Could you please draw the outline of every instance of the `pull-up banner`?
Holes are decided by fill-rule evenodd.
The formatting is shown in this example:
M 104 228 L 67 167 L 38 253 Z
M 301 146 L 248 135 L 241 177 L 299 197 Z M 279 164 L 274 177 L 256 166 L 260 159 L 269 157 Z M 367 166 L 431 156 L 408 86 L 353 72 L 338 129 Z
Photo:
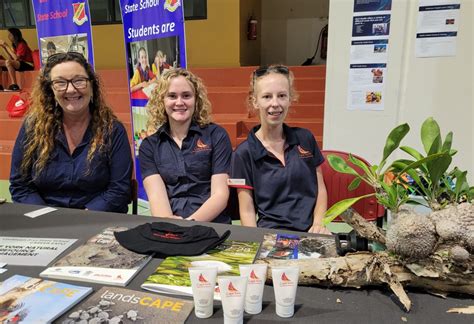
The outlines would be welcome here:
M 168 69 L 175 67 L 186 68 L 186 59 L 183 0 L 120 0 L 125 42 L 126 56 L 130 95 L 136 163 L 136 177 L 139 183 L 138 193 L 140 198 L 146 200 L 146 195 L 143 188 L 139 166 L 139 147 L 142 141 L 146 136 L 151 135 L 147 127 L 147 116 L 145 107 L 157 83 L 158 78 Z
M 87 0 L 33 0 L 33 5 L 35 16 L 37 33 L 40 52 L 41 64 L 43 66 L 49 56 L 56 53 L 67 52 L 77 52 L 83 54 L 90 64 L 94 67 L 91 25 L 89 7 Z

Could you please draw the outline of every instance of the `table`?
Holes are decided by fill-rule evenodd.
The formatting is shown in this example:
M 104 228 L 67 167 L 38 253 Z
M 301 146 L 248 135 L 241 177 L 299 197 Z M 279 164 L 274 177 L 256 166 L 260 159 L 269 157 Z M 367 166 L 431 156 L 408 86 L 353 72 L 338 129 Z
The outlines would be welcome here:
M 413 303 L 411 313 L 406 313 L 397 305 L 393 296 L 388 290 L 366 289 L 361 290 L 337 288 L 298 287 L 294 317 L 290 319 L 279 318 L 275 313 L 273 287 L 266 285 L 264 292 L 262 313 L 257 315 L 245 314 L 244 323 L 328 323 L 332 324 L 345 323 L 404 323 L 403 318 L 408 323 L 474 323 L 474 315 L 446 313 L 451 307 L 465 307 L 474 304 L 474 299 L 464 296 L 457 296 L 444 299 L 421 292 L 409 292 L 408 294 Z M 32 205 L 5 203 L 0 206 L 0 236 L 46 237 L 51 238 L 75 238 L 79 240 L 68 251 L 72 250 L 103 229 L 110 226 L 121 226 L 132 227 L 156 220 L 147 216 L 131 215 L 60 208 L 54 212 L 32 219 L 22 214 L 41 208 Z M 220 235 L 229 228 L 232 232 L 230 239 L 240 240 L 261 241 L 265 233 L 277 231 L 265 229 L 249 228 L 239 226 L 205 223 L 215 228 Z M 0 276 L 0 282 L 15 274 L 37 277 L 45 267 L 7 266 L 8 271 Z M 139 290 L 142 283 L 156 268 L 162 260 L 154 258 L 125 288 Z M 215 302 L 214 314 L 210 319 L 200 320 L 192 312 L 186 323 L 223 323 L 223 314 L 220 302 Z M 92 287 L 97 290 L 103 285 L 84 282 L 60 280 L 69 283 Z M 172 220 L 171 222 L 181 225 L 190 225 L 187 221 Z

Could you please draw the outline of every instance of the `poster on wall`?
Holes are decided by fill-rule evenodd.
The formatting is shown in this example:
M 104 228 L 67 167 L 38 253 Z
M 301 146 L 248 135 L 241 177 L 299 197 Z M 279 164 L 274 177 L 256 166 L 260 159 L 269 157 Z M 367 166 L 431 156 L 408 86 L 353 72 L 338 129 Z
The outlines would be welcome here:
M 458 28 L 459 28 L 460 4 L 460 0 L 420 0 L 419 3 L 417 25 L 415 49 L 416 53 L 416 57 L 431 57 L 452 56 L 456 56 L 456 44 Z
M 142 183 L 139 165 L 139 147 L 144 138 L 151 135 L 154 131 L 154 127 L 148 128 L 147 123 L 148 119 L 146 108 L 148 101 L 157 85 L 157 81 L 163 73 L 174 67 L 186 68 L 186 57 L 183 0 L 154 0 L 150 1 L 134 0 L 120 0 L 120 4 L 124 31 L 127 70 L 128 74 L 132 120 L 133 136 L 135 151 L 135 173 L 139 184 L 138 195 L 141 200 L 148 200 Z
M 48 57 L 56 53 L 75 52 L 81 53 L 93 67 L 94 65 L 91 24 L 89 6 L 87 0 L 64 0 L 60 1 L 46 0 L 33 0 L 33 4 L 36 26 L 41 65 L 43 66 L 47 61 Z
M 347 107 L 348 110 L 359 110 L 374 111 L 383 110 L 385 98 L 384 87 L 387 71 L 387 66 L 389 47 L 390 22 L 391 18 L 391 0 L 354 0 L 354 12 L 353 17 L 348 84 Z

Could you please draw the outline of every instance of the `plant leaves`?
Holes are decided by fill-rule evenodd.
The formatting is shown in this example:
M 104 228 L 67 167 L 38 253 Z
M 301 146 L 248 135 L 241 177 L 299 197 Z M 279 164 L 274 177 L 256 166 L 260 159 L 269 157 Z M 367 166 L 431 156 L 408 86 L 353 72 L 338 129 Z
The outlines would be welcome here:
M 327 156 L 327 159 L 331 167 L 336 171 L 340 173 L 351 174 L 356 176 L 359 177 L 359 175 L 354 169 L 350 167 L 344 159 L 339 156 L 331 154 Z
M 418 160 L 423 158 L 424 156 L 419 152 L 413 148 L 405 146 L 402 146 L 399 148 L 411 156 Z
M 425 151 L 427 154 L 431 151 L 436 138 L 440 137 L 440 129 L 438 123 L 432 118 L 434 117 L 428 117 L 423 123 L 421 127 L 421 138 Z M 439 148 L 435 151 L 432 153 L 439 152 Z M 440 142 L 439 145 L 441 144 Z
M 450 152 L 451 150 L 452 143 L 453 139 L 453 133 L 451 130 L 446 136 L 445 140 L 442 145 L 442 149 L 441 149 L 443 152 L 446 151 Z
M 349 161 L 353 163 L 355 165 L 361 168 L 368 176 L 372 175 L 372 173 L 367 164 L 361 160 L 351 154 L 349 154 Z
M 441 178 L 441 176 L 445 173 L 452 161 L 452 157 L 446 152 L 444 156 L 439 157 L 433 160 L 427 162 L 427 167 L 429 171 L 429 174 L 431 181 L 433 187 L 437 187 Z
M 363 196 L 345 199 L 340 201 L 336 203 L 327 210 L 323 219 L 323 224 L 326 225 L 330 223 L 334 219 L 345 211 L 358 201 L 364 198 L 369 197 L 375 195 L 375 193 L 371 193 L 373 194 L 368 194 Z
M 387 159 L 390 154 L 399 146 L 401 141 L 406 135 L 410 129 L 409 124 L 405 123 L 394 128 L 387 137 L 383 152 L 382 162 L 380 164 Z
M 349 183 L 348 190 L 351 191 L 352 191 L 358 188 L 361 182 L 361 178 L 354 178 L 350 184 Z

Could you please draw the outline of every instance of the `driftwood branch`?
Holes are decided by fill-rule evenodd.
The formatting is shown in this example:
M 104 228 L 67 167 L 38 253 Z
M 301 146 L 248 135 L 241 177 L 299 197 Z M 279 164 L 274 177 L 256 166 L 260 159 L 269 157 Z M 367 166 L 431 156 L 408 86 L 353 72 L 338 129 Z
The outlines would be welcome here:
M 461 267 L 451 264 L 446 264 L 441 258 L 435 257 L 425 260 L 419 264 L 404 265 L 396 258 L 384 252 L 373 253 L 369 252 L 357 252 L 341 257 L 337 257 L 314 259 L 284 260 L 268 259 L 258 261 L 269 264 L 268 278 L 271 282 L 271 266 L 298 265 L 300 269 L 299 285 L 336 286 L 358 288 L 370 286 L 387 286 L 393 291 L 407 312 L 411 307 L 411 302 L 403 287 L 418 287 L 430 292 L 445 293 L 453 292 L 474 295 L 474 274 L 470 269 L 474 269 L 474 262 Z
M 368 239 L 369 240 L 380 243 L 384 245 L 386 243 L 384 231 L 375 224 L 371 222 L 366 221 L 361 215 L 351 208 L 347 210 L 339 216 L 343 219 L 343 220 L 355 230 L 359 235 Z

